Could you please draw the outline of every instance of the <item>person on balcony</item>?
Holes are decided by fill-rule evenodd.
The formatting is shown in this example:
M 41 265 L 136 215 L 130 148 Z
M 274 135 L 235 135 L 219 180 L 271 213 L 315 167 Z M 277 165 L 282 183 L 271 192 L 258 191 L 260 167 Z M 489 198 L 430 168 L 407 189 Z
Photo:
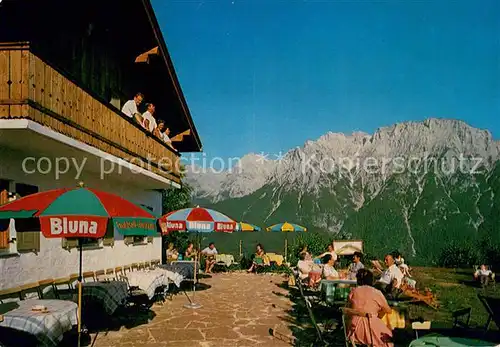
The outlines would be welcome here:
M 150 132 L 153 133 L 157 126 L 157 124 L 155 118 L 154 119 L 155 108 L 154 104 L 150 103 L 146 103 L 147 111 L 142 114 L 143 122 L 143 127 Z
M 125 103 L 122 108 L 122 112 L 126 115 L 131 118 L 134 118 L 138 124 L 142 125 L 143 124 L 142 117 L 138 110 L 138 107 L 142 102 L 145 96 L 141 93 L 137 93 L 132 100 L 130 100 Z
M 171 141 L 169 137 L 170 133 L 170 129 L 168 128 L 163 120 L 159 120 L 158 123 L 157 127 L 154 132 L 155 135 L 163 141 L 170 147 L 174 150 L 176 150 L 173 146 Z

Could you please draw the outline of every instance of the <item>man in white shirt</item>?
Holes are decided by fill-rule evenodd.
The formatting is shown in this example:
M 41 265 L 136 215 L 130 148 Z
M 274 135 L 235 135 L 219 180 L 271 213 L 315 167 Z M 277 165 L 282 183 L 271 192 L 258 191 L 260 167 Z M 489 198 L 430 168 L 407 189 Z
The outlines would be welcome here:
M 143 127 L 150 132 L 153 133 L 155 128 L 157 127 L 157 124 L 155 119 L 153 115 L 155 112 L 155 108 L 154 104 L 150 103 L 146 103 L 147 109 L 147 111 L 142 114 L 143 122 Z
M 394 289 L 399 289 L 402 283 L 404 277 L 401 271 L 395 263 L 394 257 L 389 254 L 385 256 L 385 262 L 387 269 L 382 273 L 381 277 L 378 281 L 377 286 L 378 287 L 387 293 L 392 291 Z
M 122 112 L 126 115 L 131 118 L 135 118 L 135 119 L 138 123 L 142 125 L 142 117 L 140 113 L 138 111 L 138 107 L 142 102 L 144 98 L 144 96 L 142 93 L 138 93 L 134 96 L 133 100 L 129 100 L 124 104 L 122 108 Z
M 205 272 L 206 273 L 211 273 L 212 269 L 214 266 L 216 262 L 216 257 L 215 257 L 218 253 L 213 242 L 209 244 L 209 246 L 204 249 L 203 249 L 201 253 L 206 256 L 205 265 L 206 263 Z
M 492 271 L 488 269 L 486 265 L 482 264 L 479 269 L 474 273 L 474 277 L 475 279 L 480 281 L 482 287 L 483 286 L 487 286 L 491 276 L 492 278 L 493 276 L 493 275 Z

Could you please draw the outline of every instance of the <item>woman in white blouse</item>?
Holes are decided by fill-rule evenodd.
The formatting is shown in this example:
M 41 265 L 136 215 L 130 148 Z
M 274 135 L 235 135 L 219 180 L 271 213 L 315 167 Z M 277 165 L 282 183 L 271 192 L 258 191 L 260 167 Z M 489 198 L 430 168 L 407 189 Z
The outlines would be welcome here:
M 330 280 L 339 279 L 340 276 L 334 267 L 335 262 L 331 254 L 326 254 L 322 259 L 323 265 L 324 263 L 322 277 L 325 279 Z

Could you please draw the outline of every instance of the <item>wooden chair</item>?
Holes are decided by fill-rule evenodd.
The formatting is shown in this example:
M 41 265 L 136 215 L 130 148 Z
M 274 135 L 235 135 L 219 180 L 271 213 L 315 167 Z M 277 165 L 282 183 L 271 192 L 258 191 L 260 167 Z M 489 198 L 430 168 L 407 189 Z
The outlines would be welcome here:
M 135 271 L 139 270 L 139 266 L 138 263 L 132 263 L 130 266 L 131 271 Z
M 127 265 L 123 266 L 123 274 L 125 275 L 127 271 L 130 272 L 131 272 L 131 265 Z
M 73 281 L 70 275 L 69 277 L 65 277 L 54 279 L 52 284 L 54 292 L 56 299 L 60 299 L 64 295 L 63 294 L 72 292 L 73 288 L 72 283 L 73 285 Z M 67 285 L 69 289 L 62 290 L 58 287 L 63 285 Z
M 23 300 L 27 299 L 27 294 L 32 293 L 36 293 L 37 298 L 40 299 L 41 299 L 39 287 L 39 283 L 38 282 L 34 282 L 34 283 L 25 284 L 21 286 L 20 285 L 21 293 L 21 300 Z
M 9 299 L 17 299 L 21 300 L 22 299 L 21 292 L 21 288 L 19 287 L 15 287 L 7 289 L 4 290 L 0 290 L 0 303 L 4 304 L 4 300 Z
M 83 282 L 89 282 L 89 278 L 91 280 L 90 282 L 94 282 L 96 281 L 95 274 L 93 271 L 88 271 L 90 272 L 84 272 L 82 276 L 83 278 Z
M 362 312 L 351 308 L 343 307 L 341 308 L 342 312 L 342 321 L 344 332 L 345 337 L 346 347 L 355 347 L 358 345 L 357 342 L 352 339 L 348 337 L 346 325 L 346 316 L 352 317 L 357 316 L 361 317 L 366 318 L 368 322 L 368 326 L 370 333 L 370 344 L 367 346 L 373 346 L 373 333 L 371 327 L 371 318 L 372 318 L 371 314 Z
M 54 279 L 47 279 L 38 282 L 39 288 L 39 295 L 41 299 L 44 299 L 44 289 L 50 287 L 54 288 L 53 287 Z
M 114 271 L 115 275 L 115 277 L 118 281 L 120 275 L 121 276 L 124 275 L 123 267 L 119 266 L 118 266 L 116 267 L 115 267 Z
M 103 278 L 105 274 L 105 270 L 99 270 L 94 272 L 95 280 L 98 281 L 103 280 Z

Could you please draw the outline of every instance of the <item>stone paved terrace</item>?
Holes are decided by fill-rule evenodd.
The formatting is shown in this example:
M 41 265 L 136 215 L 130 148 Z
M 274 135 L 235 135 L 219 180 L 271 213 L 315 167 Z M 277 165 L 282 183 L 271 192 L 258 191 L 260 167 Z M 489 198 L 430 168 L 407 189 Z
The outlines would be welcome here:
M 211 288 L 196 292 L 196 302 L 202 304 L 202 309 L 187 309 L 182 306 L 189 302 L 182 291 L 163 305 L 154 305 L 152 309 L 156 315 L 149 323 L 128 329 L 124 327 L 117 331 L 100 332 L 95 338 L 94 346 L 103 347 L 120 346 L 124 347 L 197 346 L 203 347 L 290 346 L 289 344 L 272 337 L 269 333 L 269 328 L 287 336 L 292 336 L 287 320 L 288 315 L 287 310 L 291 310 L 291 301 L 286 297 L 275 293 L 286 295 L 288 291 L 277 286 L 284 282 L 284 277 L 279 275 L 236 273 L 217 273 L 210 278 L 200 279 L 201 283 L 211 286 Z

